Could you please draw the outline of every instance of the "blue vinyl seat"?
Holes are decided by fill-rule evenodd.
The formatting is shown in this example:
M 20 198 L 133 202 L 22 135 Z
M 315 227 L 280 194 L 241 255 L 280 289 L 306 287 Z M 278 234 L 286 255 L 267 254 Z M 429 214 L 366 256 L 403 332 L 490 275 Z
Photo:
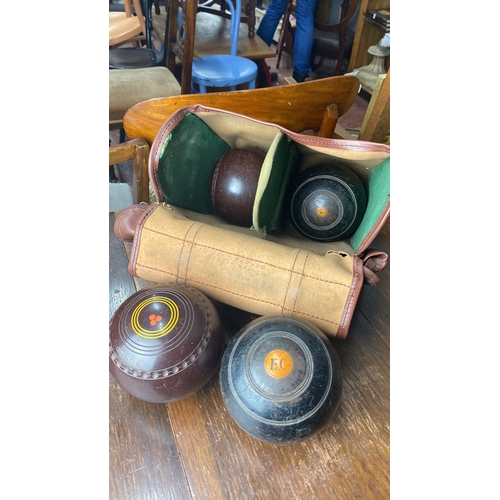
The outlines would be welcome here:
M 195 58 L 192 65 L 192 78 L 191 85 L 193 93 L 207 93 L 207 87 L 220 88 L 227 88 L 230 90 L 235 90 L 237 85 L 248 84 L 248 89 L 254 89 L 256 85 L 256 80 L 258 73 L 258 65 L 253 61 L 243 57 L 237 56 L 237 52 L 239 33 L 239 29 L 241 14 L 241 0 L 236 0 L 235 5 L 232 0 L 225 0 L 231 12 L 231 23 L 230 34 L 232 39 L 231 44 L 230 54 L 223 54 L 211 55 Z

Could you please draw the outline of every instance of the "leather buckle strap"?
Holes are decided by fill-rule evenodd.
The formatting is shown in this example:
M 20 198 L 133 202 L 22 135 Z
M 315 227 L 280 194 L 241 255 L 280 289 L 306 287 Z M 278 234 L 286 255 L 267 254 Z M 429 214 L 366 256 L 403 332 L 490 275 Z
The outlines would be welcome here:
M 375 274 L 385 269 L 388 261 L 388 254 L 374 249 L 369 248 L 366 251 L 359 255 L 363 262 L 364 283 L 371 286 L 375 286 L 381 283 L 381 279 Z

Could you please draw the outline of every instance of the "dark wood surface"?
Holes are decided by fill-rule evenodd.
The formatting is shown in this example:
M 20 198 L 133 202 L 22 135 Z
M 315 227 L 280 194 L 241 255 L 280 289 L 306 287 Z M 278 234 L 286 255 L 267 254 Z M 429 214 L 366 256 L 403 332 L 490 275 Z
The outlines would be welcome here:
M 109 376 L 109 409 L 109 481 L 110 499 L 133 500 L 233 499 L 237 500 L 281 498 L 303 500 L 314 499 L 381 500 L 390 498 L 390 377 L 389 293 L 390 269 L 390 264 L 379 276 L 382 281 L 377 287 L 363 286 L 348 336 L 344 341 L 332 339 L 342 364 L 344 385 L 341 403 L 333 419 L 322 432 L 299 444 L 288 446 L 276 446 L 263 443 L 249 436 L 234 423 L 222 404 L 217 375 L 199 392 L 186 399 L 170 404 L 149 404 L 130 396 Z M 121 303 L 135 291 L 150 284 L 143 280 L 131 278 L 127 270 L 129 245 L 121 243 L 113 234 L 114 215 L 110 213 L 109 298 L 110 317 Z M 242 324 L 251 319 L 244 313 L 219 305 L 222 318 L 231 334 Z M 388 220 L 372 246 L 389 254 L 390 224 Z

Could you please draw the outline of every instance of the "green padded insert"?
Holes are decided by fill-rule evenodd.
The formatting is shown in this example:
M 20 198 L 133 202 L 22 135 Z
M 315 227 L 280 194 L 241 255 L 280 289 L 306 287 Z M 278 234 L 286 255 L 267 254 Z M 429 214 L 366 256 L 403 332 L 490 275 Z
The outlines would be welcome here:
M 253 224 L 256 231 L 266 234 L 273 235 L 278 233 L 283 229 L 288 213 L 285 200 L 288 184 L 291 176 L 295 174 L 299 165 L 299 160 L 295 145 L 289 137 L 280 132 L 275 138 L 267 154 L 261 172 L 253 212 Z
M 221 156 L 231 149 L 229 145 L 218 136 L 206 123 L 193 113 L 188 113 L 172 131 L 163 144 L 158 163 L 158 179 L 164 194 L 165 202 L 181 208 L 188 209 L 199 213 L 214 214 L 210 196 L 210 181 L 213 169 L 216 163 Z
M 362 221 L 358 228 L 351 238 L 350 243 L 356 253 L 362 242 L 371 230 L 381 215 L 387 204 L 390 193 L 390 157 L 376 167 L 370 172 L 368 182 L 368 202 L 366 211 Z

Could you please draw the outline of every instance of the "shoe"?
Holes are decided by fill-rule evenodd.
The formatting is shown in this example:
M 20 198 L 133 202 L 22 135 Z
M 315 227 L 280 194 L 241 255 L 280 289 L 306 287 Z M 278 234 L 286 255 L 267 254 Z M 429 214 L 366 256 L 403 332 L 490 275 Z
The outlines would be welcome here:
M 276 72 L 271 72 L 270 74 L 271 78 L 271 82 L 274 82 L 278 80 L 278 73 Z
M 305 74 L 294 71 L 293 70 L 293 75 L 292 75 L 295 81 L 298 83 L 304 82 L 309 75 L 310 74 Z

